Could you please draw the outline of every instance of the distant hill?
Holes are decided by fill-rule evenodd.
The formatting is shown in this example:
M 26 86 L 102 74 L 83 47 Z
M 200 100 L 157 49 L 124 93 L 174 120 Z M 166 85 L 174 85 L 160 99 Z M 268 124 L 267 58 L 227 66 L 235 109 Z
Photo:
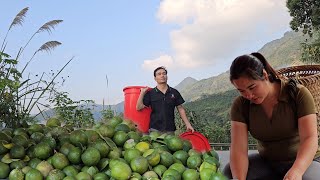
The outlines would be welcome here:
M 266 58 L 271 65 L 277 69 L 289 66 L 293 64 L 301 64 L 299 58 L 301 55 L 300 48 L 301 50 L 301 43 L 306 41 L 305 40 L 309 38 L 300 32 L 289 31 L 291 32 L 286 32 L 282 38 L 274 40 L 264 45 L 258 52 L 262 53 Z M 186 101 L 194 101 L 210 95 L 218 93 L 227 91 L 234 88 L 233 87 L 229 80 L 229 70 L 217 76 L 214 76 L 209 78 L 200 80 L 187 87 L 180 89 L 181 94 Z
M 94 104 L 90 105 L 90 108 L 94 109 L 91 111 L 93 115 L 93 116 L 96 121 L 101 119 L 102 118 L 101 111 L 104 109 L 102 108 L 106 109 L 111 108 L 117 114 L 123 113 L 124 111 L 124 102 L 121 102 L 115 105 L 103 105 L 105 106 L 98 104 Z M 43 112 L 44 116 L 49 117 L 51 117 L 55 115 L 55 111 L 52 109 L 50 109 Z M 36 118 L 41 122 L 43 122 L 45 118 L 43 116 L 39 115 Z
M 186 89 L 190 86 L 191 86 L 195 83 L 199 81 L 191 77 L 188 77 L 186 78 L 182 81 L 176 86 L 175 85 L 175 89 L 177 89 L 179 91 L 185 89 Z

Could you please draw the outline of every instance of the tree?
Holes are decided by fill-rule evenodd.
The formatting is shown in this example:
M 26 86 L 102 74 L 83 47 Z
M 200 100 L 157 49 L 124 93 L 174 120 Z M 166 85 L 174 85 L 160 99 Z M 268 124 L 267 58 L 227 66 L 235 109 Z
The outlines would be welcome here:
M 310 64 L 315 63 L 320 63 L 320 57 L 319 59 L 320 51 L 320 38 L 319 34 L 320 26 L 320 0 L 287 0 L 287 7 L 289 11 L 292 18 L 290 25 L 293 30 L 298 31 L 301 29 L 304 34 L 308 34 L 312 38 L 316 33 L 316 37 L 312 39 L 306 39 L 306 42 L 302 43 L 302 58 L 301 56 L 302 61 Z
M 319 30 L 320 26 L 320 1 L 318 0 L 287 0 L 287 1 L 286 5 L 289 10 L 290 15 L 293 19 L 291 20 L 290 25 L 293 30 L 297 31 L 301 28 L 304 34 L 309 34 L 311 37 L 314 30 Z

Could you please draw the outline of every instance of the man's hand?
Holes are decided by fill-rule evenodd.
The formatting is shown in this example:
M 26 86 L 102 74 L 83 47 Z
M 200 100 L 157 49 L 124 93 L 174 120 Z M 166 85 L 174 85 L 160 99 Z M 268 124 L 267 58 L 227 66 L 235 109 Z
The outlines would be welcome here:
M 144 87 L 139 90 L 141 91 L 140 94 L 145 95 L 149 88 L 148 86 Z

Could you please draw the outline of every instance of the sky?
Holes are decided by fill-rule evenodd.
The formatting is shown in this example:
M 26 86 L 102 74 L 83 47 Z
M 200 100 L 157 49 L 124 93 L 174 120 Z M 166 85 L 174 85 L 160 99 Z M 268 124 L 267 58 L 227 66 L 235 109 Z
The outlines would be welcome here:
M 117 0 L 69 1 L 61 0 L 49 1 L 27 0 L 29 1 L 5 0 L 1 2 L 2 8 L 0 12 L 0 40 L 1 44 L 12 21 L 18 12 L 24 8 L 30 7 L 22 25 L 13 27 L 9 33 L 7 39 L 6 53 L 15 56 L 20 48 L 26 44 L 32 35 L 45 23 L 52 20 L 64 20 L 50 33 L 44 32 L 36 34 L 27 47 L 19 60 L 20 68 L 22 68 L 40 46 L 46 42 L 54 40 L 62 43 L 59 47 L 48 53 L 42 52 L 37 54 L 27 68 L 23 75 L 35 78 L 37 74 L 52 72 L 57 72 L 73 57 L 73 61 L 66 67 L 56 81 L 66 80 L 59 90 L 67 92 L 74 101 L 84 99 L 94 100 L 98 104 L 115 104 L 124 100 L 124 88 L 130 86 L 147 86 L 152 87 L 156 85 L 153 75 L 153 70 L 159 66 L 165 66 L 168 71 L 168 84 L 173 87 L 177 85 L 186 77 L 191 77 L 199 80 L 218 75 L 228 70 L 233 59 L 240 55 L 257 51 L 265 44 L 273 40 L 281 38 L 290 29 L 289 24 L 291 18 L 285 5 L 286 0 L 148 0 L 133 1 L 129 0 Z

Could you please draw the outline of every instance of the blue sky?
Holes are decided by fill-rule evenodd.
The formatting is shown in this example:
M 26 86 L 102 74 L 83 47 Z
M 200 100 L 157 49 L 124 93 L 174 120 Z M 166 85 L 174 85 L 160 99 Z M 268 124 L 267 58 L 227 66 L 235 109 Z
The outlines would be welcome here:
M 58 70 L 74 55 L 74 59 L 61 74 L 62 77 L 68 77 L 61 91 L 67 91 L 73 100 L 90 99 L 101 105 L 103 100 L 108 104 L 114 104 L 123 100 L 123 88 L 127 86 L 140 85 L 154 86 L 153 71 L 157 66 L 163 65 L 168 67 L 169 85 L 174 86 L 189 76 L 199 80 L 211 77 L 227 71 L 231 62 L 236 56 L 258 50 L 266 43 L 282 37 L 285 32 L 290 30 L 289 25 L 290 17 L 284 0 L 170 0 L 155 0 L 133 1 L 127 0 L 107 1 L 103 0 L 87 1 L 65 1 L 61 0 L 49 1 L 38 1 L 34 0 L 22 1 L 12 1 L 6 0 L 1 3 L 2 7 L 0 14 L 0 42 L 2 42 L 6 32 L 16 14 L 25 7 L 30 7 L 22 27 L 21 26 L 14 27 L 8 36 L 6 52 L 15 57 L 19 48 L 23 46 L 37 29 L 50 20 L 59 19 L 63 20 L 51 34 L 44 32 L 36 35 L 20 59 L 21 64 L 27 62 L 35 51 L 46 41 L 57 40 L 63 44 L 50 53 L 41 53 L 36 56 L 26 71 L 32 75 Z M 109 86 L 106 85 L 106 74 L 108 78 Z

